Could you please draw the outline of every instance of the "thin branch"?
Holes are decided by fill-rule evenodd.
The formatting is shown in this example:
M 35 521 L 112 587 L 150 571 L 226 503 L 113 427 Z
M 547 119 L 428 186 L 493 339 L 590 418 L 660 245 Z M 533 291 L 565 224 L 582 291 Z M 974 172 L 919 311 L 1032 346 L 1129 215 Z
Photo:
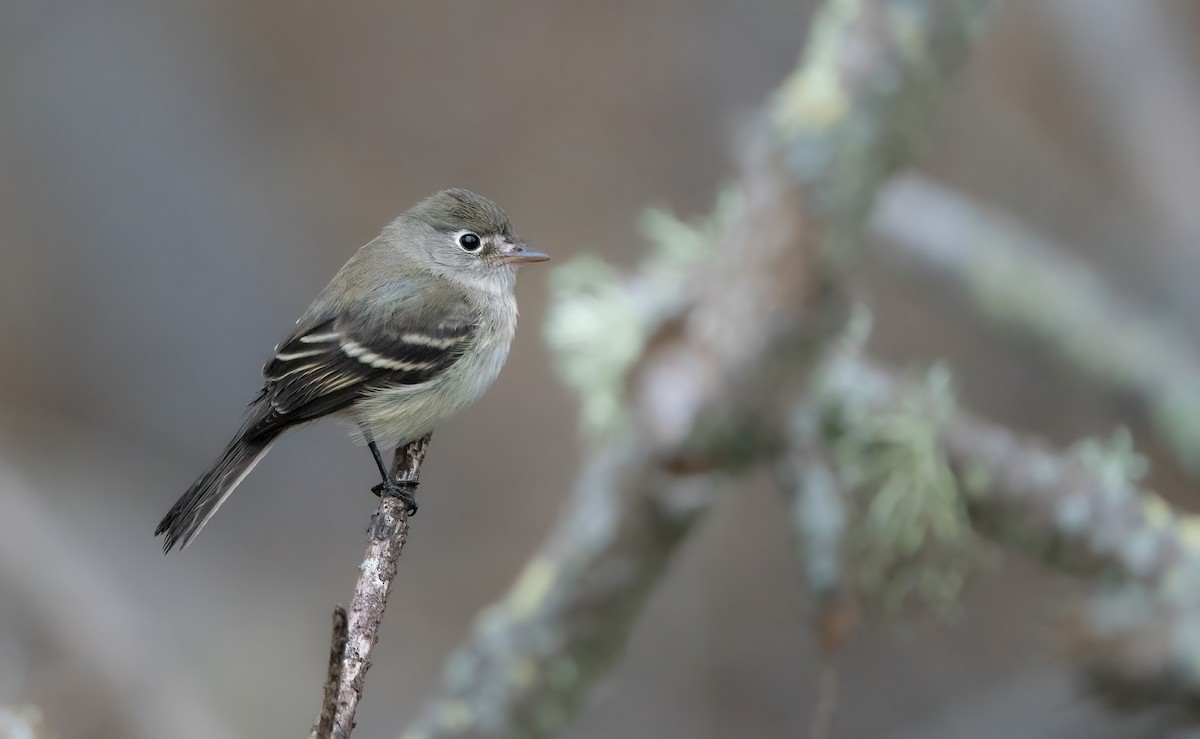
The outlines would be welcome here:
M 839 678 L 836 664 L 830 660 L 821 666 L 818 689 L 818 699 L 809 730 L 808 739 L 829 739 L 832 735 L 832 730 L 838 704 L 839 684 Z
M 797 557 L 804 565 L 808 590 L 815 596 L 822 598 L 843 588 L 845 538 L 850 516 L 843 493 L 830 466 L 813 444 L 809 442 L 804 446 L 796 446 L 777 464 L 776 475 L 779 485 L 789 499 L 792 511 L 792 523 Z
M 339 607 L 336 612 L 331 658 L 340 657 L 326 682 L 325 697 L 318 723 L 311 735 L 319 739 L 346 739 L 354 728 L 356 710 L 363 693 L 371 652 L 379 637 L 379 630 L 402 551 L 407 539 L 409 517 L 406 504 L 401 498 L 384 493 L 368 528 L 368 542 L 348 615 Z M 432 436 L 425 437 L 397 448 L 393 459 L 392 478 L 402 487 L 415 488 L 419 482 L 419 473 Z
M 322 739 L 332 735 L 336 711 L 341 663 L 344 658 L 348 637 L 347 614 L 345 608 L 339 605 L 334 609 L 330 654 L 322 707 L 317 724 L 310 735 L 310 739 Z
M 612 360 L 587 351 L 613 351 L 615 336 L 634 336 L 638 346 L 618 368 L 617 433 L 596 445 L 564 514 L 506 597 L 483 613 L 472 636 L 449 661 L 442 690 L 404 738 L 549 736 L 572 717 L 620 650 L 644 601 L 677 548 L 711 506 L 725 474 L 744 470 L 778 450 L 773 435 L 780 396 L 806 380 L 806 369 L 845 322 L 839 276 L 857 251 L 856 237 L 879 184 L 909 157 L 950 75 L 965 59 L 972 31 L 988 3 L 983 0 L 869 0 L 857 3 L 829 2 L 818 16 L 803 63 L 772 99 L 740 190 L 742 209 L 737 218 L 722 222 L 715 253 L 668 290 L 650 290 L 652 306 L 643 313 L 625 303 L 639 301 L 614 285 L 610 302 L 559 307 L 555 314 L 588 316 L 559 333 L 560 345 L 578 346 L 583 375 Z M 565 335 L 633 312 L 630 323 L 594 342 Z M 642 272 L 647 284 L 658 285 L 654 264 Z M 602 280 L 588 279 L 583 290 L 600 291 Z M 600 392 L 593 383 L 580 382 L 581 393 Z
M 963 195 L 921 178 L 907 177 L 894 182 L 883 192 L 871 219 L 872 230 L 906 256 L 916 258 L 959 283 L 990 319 L 1034 335 L 1048 350 L 1057 353 L 1088 374 L 1138 397 L 1148 406 L 1158 432 L 1169 441 L 1185 468 L 1200 474 L 1200 350 L 1193 337 L 1121 298 L 1098 274 L 1052 242 L 1000 212 L 977 203 Z
M 774 470 L 777 483 L 789 501 L 792 517 L 790 526 L 797 560 L 804 569 L 806 585 L 815 602 L 813 630 L 830 668 L 843 646 L 857 630 L 860 618 L 857 606 L 852 597 L 853 587 L 847 576 L 847 537 L 851 521 L 851 514 L 844 490 L 818 442 L 815 413 L 804 410 L 797 414 L 805 428 L 801 434 L 788 433 L 789 452 L 781 456 Z

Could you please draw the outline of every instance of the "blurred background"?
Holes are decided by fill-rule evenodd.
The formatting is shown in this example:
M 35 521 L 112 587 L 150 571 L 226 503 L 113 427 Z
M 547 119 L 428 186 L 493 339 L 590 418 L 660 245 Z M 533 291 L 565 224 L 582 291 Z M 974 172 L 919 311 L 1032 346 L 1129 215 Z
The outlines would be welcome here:
M 562 261 L 584 251 L 633 267 L 645 247 L 636 225 L 644 206 L 702 213 L 733 170 L 730 152 L 741 123 L 796 63 L 815 3 L 776 0 L 567 3 L 326 2 L 266 0 L 0 0 L 0 572 L 0 705 L 37 704 L 60 738 L 304 736 L 318 709 L 332 605 L 348 601 L 371 510 L 374 465 L 332 422 L 300 430 L 279 443 L 187 552 L 163 558 L 153 526 L 234 431 L 270 350 L 336 269 L 403 209 L 440 187 L 468 186 L 502 203 L 524 239 Z M 931 135 L 919 168 L 1074 248 L 1131 300 L 1188 332 L 1200 317 L 1200 207 L 1200 3 L 1135 0 L 1011 0 L 999 6 Z M 556 382 L 542 337 L 547 271 L 526 269 L 517 289 L 523 318 L 509 363 L 490 394 L 437 432 L 423 476 L 422 501 L 358 722 L 362 737 L 391 736 L 436 688 L 445 656 L 465 635 L 477 610 L 503 592 L 559 511 L 581 455 L 574 399 Z M 820 671 L 800 575 L 779 519 L 787 506 L 764 480 L 754 480 L 688 544 L 653 599 L 623 657 L 568 737 L 778 737 L 807 735 Z M 1059 657 L 1055 623 L 1068 585 L 1010 558 L 972 584 L 959 617 L 872 628 L 852 643 L 842 665 L 835 737 L 1156 737 L 1146 719 L 1114 718 L 1093 707 Z M 1023 336 L 987 330 L 957 292 L 895 259 L 871 260 L 860 288 L 876 309 L 878 350 L 902 367 L 948 358 L 966 402 L 990 417 L 1061 443 L 1128 424 L 1154 464 L 1151 482 L 1175 503 L 1194 507 L 1194 488 L 1147 429 L 1140 407 L 1078 378 Z

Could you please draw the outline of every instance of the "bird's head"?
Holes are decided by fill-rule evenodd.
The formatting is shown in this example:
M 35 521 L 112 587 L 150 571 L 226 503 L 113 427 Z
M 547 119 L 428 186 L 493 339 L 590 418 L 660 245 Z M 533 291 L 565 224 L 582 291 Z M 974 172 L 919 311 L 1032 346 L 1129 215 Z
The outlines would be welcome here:
M 411 256 L 435 271 L 449 277 L 489 280 L 497 278 L 510 279 L 521 265 L 548 260 L 549 256 L 526 245 L 514 234 L 510 219 L 495 202 L 461 187 L 440 191 L 425 199 L 403 214 L 394 226 L 408 231 L 405 246 L 413 252 Z

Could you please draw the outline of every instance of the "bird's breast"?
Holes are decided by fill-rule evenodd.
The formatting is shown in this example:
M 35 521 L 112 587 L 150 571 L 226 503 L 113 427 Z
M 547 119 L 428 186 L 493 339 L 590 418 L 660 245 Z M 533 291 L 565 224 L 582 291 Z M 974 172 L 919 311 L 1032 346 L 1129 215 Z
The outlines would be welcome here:
M 400 442 L 417 438 L 429 432 L 443 420 L 478 399 L 493 383 L 505 363 L 515 333 L 516 307 L 505 305 L 482 320 L 472 348 L 439 376 L 428 382 L 417 385 L 400 385 L 374 390 L 355 404 L 353 414 L 362 423 L 368 426 L 378 441 Z

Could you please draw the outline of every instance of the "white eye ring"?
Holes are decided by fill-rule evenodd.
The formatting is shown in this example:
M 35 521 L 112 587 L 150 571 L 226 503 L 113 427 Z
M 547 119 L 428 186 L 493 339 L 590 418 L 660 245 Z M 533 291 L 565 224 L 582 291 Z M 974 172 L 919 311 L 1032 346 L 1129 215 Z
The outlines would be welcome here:
M 471 253 L 479 251 L 482 247 L 483 243 L 481 238 L 476 234 L 472 232 L 464 232 L 457 237 L 457 244 L 465 251 Z

